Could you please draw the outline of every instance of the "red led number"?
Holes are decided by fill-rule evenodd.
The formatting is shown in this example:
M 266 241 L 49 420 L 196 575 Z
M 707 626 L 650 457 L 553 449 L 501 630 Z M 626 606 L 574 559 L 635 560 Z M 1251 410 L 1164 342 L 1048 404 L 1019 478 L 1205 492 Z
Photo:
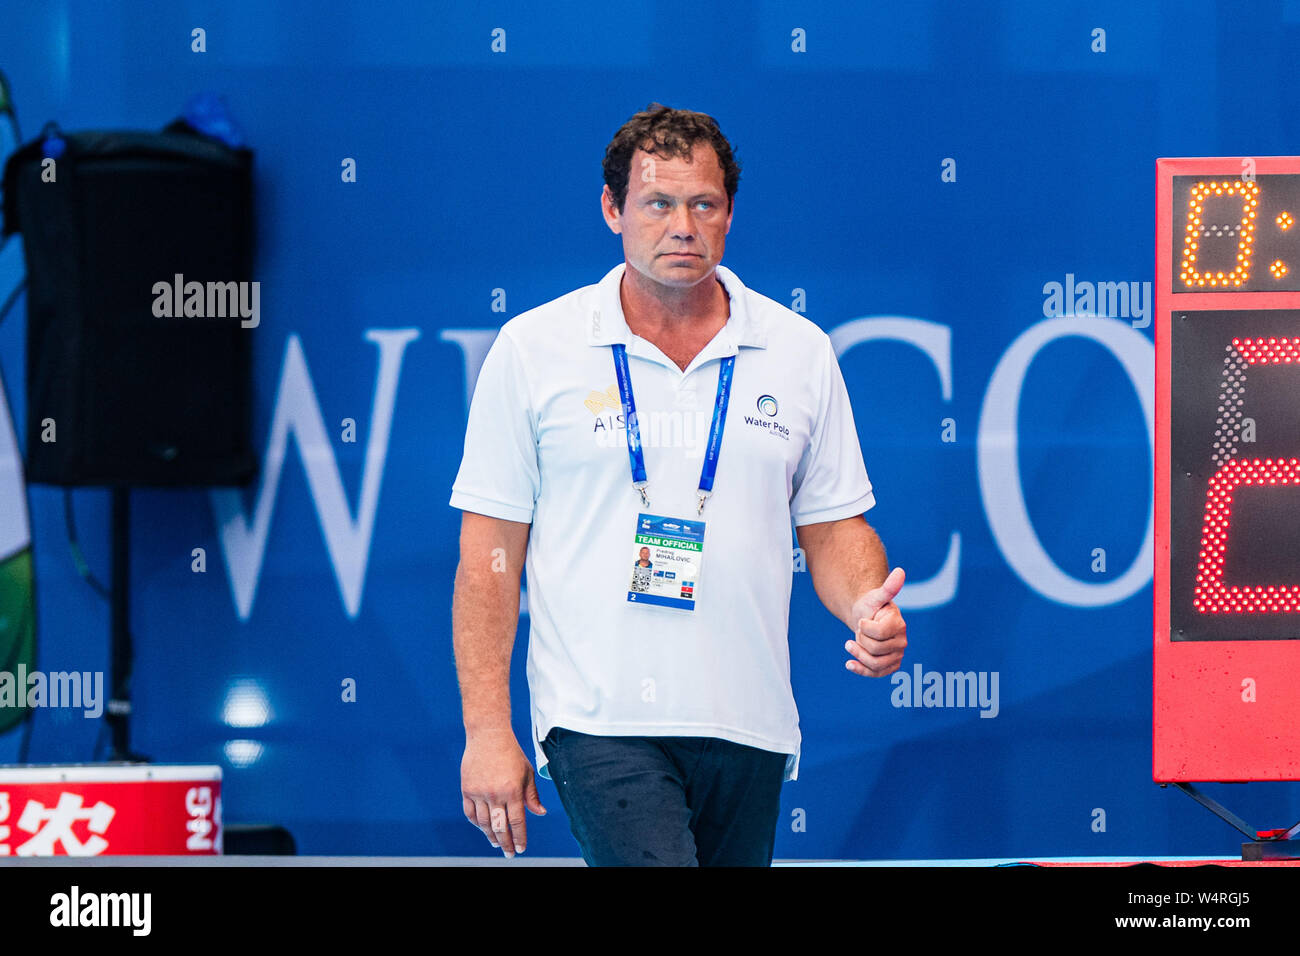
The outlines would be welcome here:
M 1231 522 L 1234 493 L 1239 486 L 1300 486 L 1300 459 L 1242 459 L 1233 457 L 1240 437 L 1246 366 L 1258 365 L 1300 365 L 1300 339 L 1278 338 L 1233 339 L 1225 362 L 1213 459 L 1219 466 L 1208 485 L 1193 604 L 1199 613 L 1283 613 L 1300 611 L 1300 585 L 1224 586 L 1223 568 Z

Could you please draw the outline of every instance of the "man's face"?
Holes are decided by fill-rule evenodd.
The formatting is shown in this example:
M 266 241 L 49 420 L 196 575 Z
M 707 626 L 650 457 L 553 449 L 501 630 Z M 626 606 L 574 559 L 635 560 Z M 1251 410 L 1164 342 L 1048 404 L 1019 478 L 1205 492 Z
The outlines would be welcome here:
M 640 550 L 640 558 L 644 561 L 648 560 L 650 555 L 648 547 L 642 547 Z
M 688 288 L 710 277 L 723 255 L 726 235 L 730 228 L 734 207 L 729 211 L 723 173 L 713 147 L 703 142 L 694 145 L 690 160 L 678 158 L 665 159 L 638 149 L 632 156 L 627 197 L 621 214 L 607 185 L 602 195 L 602 208 L 609 228 L 623 237 L 624 257 L 630 266 L 654 282 L 671 287 Z

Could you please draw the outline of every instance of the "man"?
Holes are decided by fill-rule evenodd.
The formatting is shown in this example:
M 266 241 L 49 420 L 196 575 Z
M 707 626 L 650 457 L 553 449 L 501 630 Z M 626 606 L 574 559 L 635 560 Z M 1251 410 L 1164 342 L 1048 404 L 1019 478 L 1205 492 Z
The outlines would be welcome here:
M 533 769 L 510 728 L 509 665 L 517 622 L 520 568 L 526 564 L 530 623 L 528 662 L 533 748 L 540 772 L 554 781 L 585 859 L 591 865 L 770 865 L 782 782 L 796 778 L 801 739 L 789 678 L 788 626 L 793 524 L 818 596 L 853 632 L 846 668 L 857 675 L 885 676 L 901 666 L 906 627 L 893 600 L 904 582 L 901 568 L 890 573 L 881 541 L 862 516 L 874 503 L 841 373 L 827 335 L 803 317 L 745 287 L 721 262 L 740 169 L 712 117 L 653 104 L 624 124 L 606 150 L 602 210 L 609 229 L 622 237 L 624 261 L 601 280 L 507 321 L 484 361 L 471 404 L 464 456 L 450 503 L 464 511 L 453 608 L 453 631 L 466 734 L 462 776 L 463 812 L 508 858 L 526 849 L 525 807 L 542 815 Z M 653 559 L 657 572 L 646 589 L 626 570 L 629 548 L 636 564 Z

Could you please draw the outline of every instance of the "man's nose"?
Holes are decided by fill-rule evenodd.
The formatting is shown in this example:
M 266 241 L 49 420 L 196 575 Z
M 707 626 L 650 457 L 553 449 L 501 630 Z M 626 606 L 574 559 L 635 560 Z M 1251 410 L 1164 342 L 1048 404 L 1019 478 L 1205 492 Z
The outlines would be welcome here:
M 689 239 L 694 237 L 694 231 L 693 218 L 689 206 L 684 205 L 679 207 L 674 212 L 670 221 L 671 230 L 675 239 Z

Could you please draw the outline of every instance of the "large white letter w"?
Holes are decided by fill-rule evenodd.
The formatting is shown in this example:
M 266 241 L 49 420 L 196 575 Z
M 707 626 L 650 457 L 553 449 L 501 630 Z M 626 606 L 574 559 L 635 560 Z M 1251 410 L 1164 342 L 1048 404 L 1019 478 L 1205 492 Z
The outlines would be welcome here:
M 378 377 L 374 394 L 358 512 L 353 520 L 345 495 L 334 451 L 325 426 L 298 336 L 289 336 L 251 527 L 239 489 L 214 489 L 210 493 L 239 619 L 247 620 L 251 613 L 290 431 L 296 439 L 347 615 L 354 619 L 359 612 L 380 486 L 385 462 L 402 359 L 406 346 L 420 335 L 419 329 L 366 330 L 365 337 L 378 345 L 380 351 Z

